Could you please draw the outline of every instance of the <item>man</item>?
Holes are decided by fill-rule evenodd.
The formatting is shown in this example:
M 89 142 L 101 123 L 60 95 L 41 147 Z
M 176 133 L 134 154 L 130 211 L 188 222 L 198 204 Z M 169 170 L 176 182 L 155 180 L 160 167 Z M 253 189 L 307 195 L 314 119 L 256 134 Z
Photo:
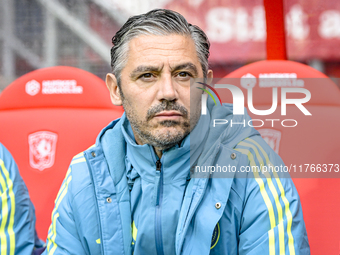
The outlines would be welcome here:
M 0 248 L 1 254 L 8 255 L 18 255 L 41 254 L 44 249 L 43 244 L 36 235 L 35 228 L 35 214 L 33 205 L 30 200 L 27 189 L 19 173 L 18 168 L 14 160 L 8 150 L 0 143 L 0 185 L 1 191 L 0 208 Z
M 208 114 L 201 117 L 201 90 L 195 87 L 203 87 L 198 83 L 192 83 L 191 79 L 203 78 L 204 83 L 212 78 L 212 71 L 208 69 L 209 42 L 203 31 L 187 22 L 180 14 L 167 10 L 154 10 L 145 14 L 131 17 L 114 36 L 111 57 L 113 72 L 107 75 L 106 82 L 114 105 L 123 105 L 125 112 L 121 119 L 114 121 L 101 132 L 94 146 L 74 157 L 56 200 L 47 242 L 47 254 L 221 254 L 309 254 L 309 247 L 298 196 L 291 179 L 265 177 L 251 173 L 241 176 L 237 173 L 227 178 L 208 178 L 213 176 L 190 175 L 190 168 L 197 166 L 232 166 L 240 170 L 241 166 L 282 165 L 281 159 L 270 149 L 253 128 L 218 128 L 213 130 L 209 120 L 213 118 L 235 119 L 230 104 L 216 107 L 208 100 Z

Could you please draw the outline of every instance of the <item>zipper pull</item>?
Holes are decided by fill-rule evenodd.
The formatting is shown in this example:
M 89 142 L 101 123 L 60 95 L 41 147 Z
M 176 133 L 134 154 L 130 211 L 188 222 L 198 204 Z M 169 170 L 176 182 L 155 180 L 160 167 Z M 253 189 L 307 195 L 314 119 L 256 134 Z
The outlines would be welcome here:
M 159 187 L 161 179 L 160 177 L 161 175 L 161 169 L 162 165 L 159 159 L 158 161 L 157 159 L 156 164 L 156 173 L 155 178 L 154 195 L 154 202 L 153 202 L 155 206 L 158 206 L 159 204 Z
M 160 173 L 162 164 L 159 158 L 156 162 L 156 171 L 159 171 Z

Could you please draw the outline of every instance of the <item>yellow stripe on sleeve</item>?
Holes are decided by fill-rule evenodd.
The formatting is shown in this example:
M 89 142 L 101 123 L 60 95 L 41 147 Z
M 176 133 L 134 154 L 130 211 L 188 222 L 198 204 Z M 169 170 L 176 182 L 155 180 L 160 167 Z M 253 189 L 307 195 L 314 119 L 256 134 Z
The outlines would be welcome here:
M 285 191 L 279 177 L 275 171 L 273 171 L 274 176 L 278 186 L 281 193 L 281 197 L 285 205 L 285 212 L 287 219 L 287 230 L 288 238 L 289 254 L 291 255 L 295 255 L 294 240 L 291 230 L 292 222 L 292 214 L 290 210 L 290 207 L 289 202 L 285 195 Z M 268 155 L 260 145 L 254 140 L 250 138 L 245 139 L 249 141 L 250 141 L 258 147 L 264 156 L 266 160 L 267 165 L 269 166 L 269 165 L 273 166 L 273 165 L 270 161 Z
M 7 223 L 8 215 L 8 210 L 7 191 L 6 193 L 7 188 L 6 183 L 1 173 L 0 174 L 0 184 L 2 188 L 3 192 L 1 195 L 2 206 L 1 209 L 1 216 L 0 233 L 0 237 L 1 243 L 0 241 L 1 249 L 1 255 L 7 255 L 7 239 L 5 231 L 5 227 Z M 0 159 L 0 164 L 2 169 L 4 169 L 5 168 L 3 160 Z
M 79 153 L 72 158 L 75 159 L 76 159 L 84 156 L 84 152 L 80 152 L 82 153 Z
M 14 226 L 15 206 L 15 196 L 13 190 L 13 183 L 11 179 L 10 178 L 9 172 L 5 166 L 3 160 L 0 160 L 0 164 L 3 172 L 5 176 L 8 190 L 9 198 L 10 196 L 11 209 L 8 227 L 8 234 L 10 241 L 10 255 L 14 255 L 15 249 L 15 235 L 13 227 Z M 8 204 L 7 206 L 7 215 L 8 213 Z M 7 205 L 7 200 L 6 203 Z
M 65 179 L 65 180 L 62 185 L 56 197 L 55 202 L 55 206 L 52 212 L 51 220 L 52 224 L 49 229 L 48 235 L 47 237 L 49 241 L 51 241 L 51 239 L 54 233 L 52 227 L 54 221 L 54 217 L 57 209 L 56 205 L 60 199 L 60 194 L 64 191 L 67 184 L 67 181 L 69 176 L 71 172 L 71 168 L 69 168 L 66 174 Z M 52 242 L 48 242 L 47 249 L 48 252 L 52 243 Z
M 65 181 L 58 192 L 57 197 L 56 195 L 55 204 L 56 202 L 60 196 L 60 195 L 64 189 L 66 185 L 66 183 L 67 182 Z M 71 171 L 71 168 L 69 168 L 66 174 L 65 178 L 66 181 L 67 179 Z
M 94 144 L 90 146 L 87 150 L 95 147 L 97 145 L 95 144 Z
M 254 173 L 255 178 L 254 178 L 258 184 L 260 189 L 260 192 L 263 198 L 267 208 L 269 215 L 270 224 L 272 230 L 276 225 L 276 224 L 274 212 L 272 204 L 265 188 L 264 182 L 263 181 L 259 175 L 257 171 L 252 172 Z M 253 156 L 249 150 L 245 149 L 236 148 L 235 150 L 236 150 L 247 156 L 250 162 L 250 165 L 255 168 L 256 166 L 255 161 Z M 270 234 L 270 232 L 268 232 L 269 238 L 269 254 L 271 255 L 275 255 L 275 236 Z
M 49 255 L 53 255 L 57 247 L 57 244 L 55 243 L 56 235 L 57 235 L 56 230 L 56 223 L 58 216 L 59 218 L 58 208 L 61 202 L 67 193 L 68 189 L 68 186 L 72 179 L 72 176 L 69 176 L 71 171 L 70 168 L 67 173 L 65 178 L 66 180 L 62 186 L 55 201 L 55 207 L 52 213 L 52 224 L 50 227 L 48 237 L 49 243 L 48 241 L 47 250 Z M 52 243 L 53 245 L 52 250 L 51 247 Z
M 52 231 L 54 234 L 54 235 L 51 240 L 52 244 L 53 242 L 53 246 L 52 248 L 49 252 L 48 254 L 51 255 L 53 255 L 57 247 L 57 244 L 55 243 L 56 231 L 56 221 L 59 216 L 59 213 L 56 213 L 54 218 L 53 223 Z
M 48 241 L 47 248 L 46 248 L 48 252 L 49 252 L 51 244 L 51 237 L 53 233 L 52 229 L 53 223 L 53 212 L 52 214 L 52 223 L 49 228 L 48 233 L 47 239 Z
M 71 165 L 78 164 L 76 163 L 86 162 L 86 161 L 85 157 L 83 157 L 76 159 L 72 160 Z
M 268 171 L 262 171 L 263 169 L 264 163 L 261 156 L 258 151 L 256 147 L 252 144 L 245 142 L 240 142 L 239 145 L 252 148 L 255 153 L 256 157 L 260 164 L 261 171 L 265 176 L 267 180 L 269 187 L 270 190 L 274 198 L 274 199 L 278 214 L 278 219 L 279 241 L 280 255 L 285 255 L 285 251 L 284 232 L 284 228 L 283 221 L 282 211 L 282 207 L 279 200 L 279 196 L 275 187 L 272 181 L 271 176 Z

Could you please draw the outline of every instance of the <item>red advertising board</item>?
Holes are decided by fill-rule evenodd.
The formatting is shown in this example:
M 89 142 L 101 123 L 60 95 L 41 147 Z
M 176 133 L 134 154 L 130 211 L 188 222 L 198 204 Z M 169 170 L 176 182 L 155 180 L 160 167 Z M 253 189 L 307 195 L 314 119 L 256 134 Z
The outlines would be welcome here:
M 166 8 L 175 10 L 183 14 L 190 22 L 199 26 L 207 33 L 212 44 L 211 51 L 211 63 L 246 62 L 266 58 L 266 50 L 265 46 L 266 36 L 266 25 L 263 1 L 259 0 L 248 1 L 242 0 L 214 0 L 210 1 L 198 0 L 175 0 L 166 4 Z M 287 48 L 288 58 L 302 61 L 315 58 L 326 60 L 335 60 L 340 59 L 340 51 L 336 50 L 340 45 L 340 1 L 332 0 L 319 1 L 301 0 L 287 0 L 284 2 L 285 10 L 285 20 L 287 37 Z

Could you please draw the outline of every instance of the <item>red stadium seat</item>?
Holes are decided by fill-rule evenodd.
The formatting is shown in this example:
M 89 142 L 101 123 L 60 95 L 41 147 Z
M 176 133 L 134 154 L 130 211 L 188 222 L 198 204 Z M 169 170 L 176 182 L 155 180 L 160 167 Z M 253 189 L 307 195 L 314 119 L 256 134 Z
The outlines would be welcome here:
M 257 120 L 251 124 L 261 126 L 257 128 L 263 137 L 282 158 L 287 166 L 291 166 L 291 175 L 300 195 L 312 255 L 329 254 L 339 254 L 340 228 L 340 172 L 333 171 L 329 172 L 331 165 L 327 165 L 328 173 L 317 173 L 321 170 L 315 167 L 319 164 L 340 164 L 340 91 L 337 87 L 327 76 L 308 66 L 295 62 L 283 60 L 268 60 L 249 64 L 231 73 L 216 84 L 228 83 L 240 87 L 245 97 L 245 105 L 247 106 L 247 87 L 253 87 L 253 103 L 255 109 L 269 109 L 272 104 L 272 87 L 298 87 L 306 89 L 311 93 L 311 100 L 303 105 L 313 116 L 306 116 L 294 105 L 287 105 L 287 115 L 281 115 L 279 105 L 276 111 L 269 116 L 261 116 L 253 114 L 248 110 L 252 118 Z M 284 119 L 295 119 L 298 123 L 296 127 L 283 127 L 280 122 Z M 224 97 L 221 102 L 232 102 L 231 93 L 222 93 L 217 89 L 218 93 Z M 288 93 L 286 98 L 303 98 L 304 94 Z M 315 164 L 307 173 L 305 164 Z M 280 94 L 281 89 L 278 89 L 278 104 L 281 105 Z M 275 121 L 274 128 L 272 122 L 265 119 L 277 119 L 281 121 Z M 293 123 L 288 121 L 287 126 Z M 294 173 L 294 164 L 296 168 Z M 302 169 L 301 173 L 300 164 Z
M 37 70 L 20 77 L 5 89 L 0 96 L 0 141 L 10 150 L 18 165 L 21 174 L 28 188 L 31 198 L 36 210 L 37 223 L 36 227 L 40 238 L 46 239 L 48 228 L 51 222 L 51 214 L 56 196 L 73 156 L 86 149 L 95 143 L 95 139 L 101 129 L 111 121 L 121 116 L 123 112 L 123 108 L 113 106 L 110 100 L 109 93 L 103 81 L 96 76 L 86 71 L 71 67 L 60 66 Z

